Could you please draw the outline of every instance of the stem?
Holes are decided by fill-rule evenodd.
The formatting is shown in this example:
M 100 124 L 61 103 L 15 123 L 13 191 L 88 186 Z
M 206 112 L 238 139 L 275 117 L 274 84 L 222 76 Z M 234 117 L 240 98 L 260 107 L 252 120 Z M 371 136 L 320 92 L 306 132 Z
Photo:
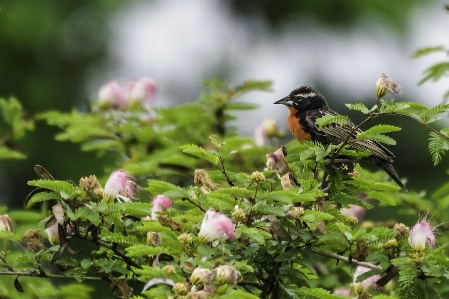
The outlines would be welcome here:
M 3 258 L 5 262 L 6 265 L 7 246 L 7 241 L 8 240 L 4 239 L 4 254 Z
M 183 196 L 182 200 L 186 200 L 194 205 L 200 209 L 201 211 L 206 212 L 206 211 L 205 209 L 201 207 L 202 206 L 196 203 L 190 199 L 185 197 L 185 199 Z
M 221 169 L 219 166 L 220 171 L 223 173 L 228 183 L 231 187 L 234 187 L 235 185 L 232 181 L 228 176 L 225 169 L 224 164 L 224 159 L 220 157 L 221 165 L 222 165 Z
M 70 276 L 61 275 L 53 274 L 48 274 L 43 272 L 42 271 L 40 275 L 35 272 L 25 271 L 21 271 L 23 272 L 0 272 L 0 275 L 14 275 L 35 277 L 46 278 L 50 279 L 51 278 L 73 279 L 78 279 L 78 278 Z M 100 277 L 84 277 L 81 279 L 86 280 L 102 280 L 102 278 Z
M 344 256 L 333 253 L 317 250 L 313 250 L 314 253 L 319 255 L 343 261 L 348 263 L 355 264 L 361 266 L 367 267 L 373 269 L 381 270 L 383 271 L 384 270 L 381 266 L 375 265 L 371 263 L 366 262 L 358 261 L 354 259 L 349 260 L 349 258 Z

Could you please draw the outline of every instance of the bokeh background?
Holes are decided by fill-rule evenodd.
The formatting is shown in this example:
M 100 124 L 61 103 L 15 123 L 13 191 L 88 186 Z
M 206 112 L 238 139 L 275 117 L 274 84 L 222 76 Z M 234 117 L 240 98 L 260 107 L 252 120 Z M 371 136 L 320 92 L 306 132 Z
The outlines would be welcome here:
M 157 80 L 159 88 L 156 106 L 167 106 L 192 101 L 200 97 L 202 79 L 214 77 L 235 85 L 247 79 L 268 79 L 274 82 L 272 93 L 256 92 L 242 97 L 241 101 L 260 104 L 260 109 L 240 114 L 236 124 L 242 134 L 251 135 L 265 117 L 275 118 L 286 133 L 286 110 L 271 104 L 300 85 L 310 85 L 323 94 L 333 109 L 350 116 L 353 121 L 360 121 L 363 116 L 344 107 L 344 103 L 364 102 L 371 107 L 375 100 L 375 82 L 383 72 L 403 86 L 404 93 L 398 100 L 419 102 L 429 106 L 441 103 L 449 84 L 447 78 L 435 83 L 417 84 L 422 77 L 422 72 L 433 63 L 448 59 L 443 52 L 416 60 L 410 58 L 418 48 L 448 44 L 449 16 L 442 1 L 338 0 L 317 2 L 312 0 L 254 1 L 247 0 L 219 1 L 207 0 L 121 1 L 99 0 L 64 1 L 50 0 L 0 1 L 0 97 L 16 96 L 22 103 L 29 116 L 49 110 L 69 111 L 73 109 L 87 110 L 87 102 L 95 99 L 100 86 L 111 79 L 124 83 L 147 75 Z M 36 178 L 32 165 L 43 165 L 58 179 L 77 179 L 88 174 L 105 175 L 103 166 L 108 158 L 81 152 L 78 144 L 56 142 L 53 138 L 58 130 L 39 121 L 35 130 L 17 144 L 28 155 L 26 160 L 0 161 L 0 204 L 6 204 L 13 208 L 21 208 L 25 197 L 31 189 L 25 182 Z M 447 180 L 448 159 L 434 168 L 427 150 L 427 131 L 413 122 L 386 118 L 379 121 L 403 126 L 404 130 L 391 136 L 399 142 L 392 149 L 397 155 L 395 165 L 401 177 L 408 178 L 408 189 L 430 191 Z M 292 140 L 287 132 L 285 143 Z

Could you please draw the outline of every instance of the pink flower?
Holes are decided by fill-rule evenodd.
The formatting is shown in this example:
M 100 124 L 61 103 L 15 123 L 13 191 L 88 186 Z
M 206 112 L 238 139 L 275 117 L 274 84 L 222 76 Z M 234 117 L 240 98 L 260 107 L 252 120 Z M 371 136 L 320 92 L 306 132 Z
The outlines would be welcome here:
M 128 82 L 128 100 L 131 106 L 137 103 L 145 104 L 149 106 L 153 104 L 157 90 L 157 86 L 156 81 L 152 79 L 147 77 L 143 77 L 137 82 Z
M 347 297 L 351 297 L 351 290 L 347 288 L 336 288 L 335 290 L 334 288 L 333 294 L 338 294 L 343 295 Z
M 113 171 L 106 184 L 104 190 L 104 198 L 106 202 L 112 201 L 115 198 L 123 200 L 124 202 L 128 202 L 135 198 L 134 195 L 137 190 L 138 186 L 134 181 L 134 179 L 130 173 L 124 170 L 121 169 Z
M 426 215 L 422 220 L 422 221 L 418 223 L 411 228 L 408 240 L 411 247 L 417 251 L 422 251 L 425 247 L 427 243 L 431 249 L 435 249 L 435 233 L 434 235 L 435 228 L 430 225 L 427 221 Z
M 230 218 L 229 218 L 221 212 L 216 212 L 212 207 L 206 213 L 202 222 L 199 234 L 199 238 L 203 240 L 211 241 L 217 239 L 221 237 L 225 237 L 227 239 L 232 239 L 236 238 L 235 232 L 235 228 Z
M 157 197 L 153 199 L 152 203 L 153 207 L 151 210 L 152 214 L 151 218 L 153 219 L 151 220 L 157 220 L 157 212 L 162 212 L 163 210 L 171 208 L 172 204 L 172 200 L 171 199 L 166 197 L 163 195 L 158 195 Z
M 118 108 L 122 108 L 127 106 L 127 102 L 117 81 L 110 81 L 110 82 L 102 86 L 99 91 L 98 95 L 98 99 L 101 107 L 106 108 L 111 108 L 109 107 Z
M 360 266 L 358 266 L 354 274 L 353 281 L 353 287 L 354 289 L 356 294 L 358 295 L 362 293 L 366 293 L 367 291 L 370 286 L 374 288 L 376 288 L 376 283 L 381 277 L 379 274 L 371 276 L 361 282 L 356 282 L 358 276 L 359 276 L 371 270 L 371 269 L 366 267 Z
M 257 146 L 262 147 L 267 145 L 268 143 L 267 137 L 266 136 L 265 131 L 262 125 L 260 125 L 255 129 L 254 134 L 255 142 Z
M 362 221 L 366 211 L 366 209 L 357 205 L 349 204 L 350 208 L 345 208 L 341 209 L 341 214 L 344 216 L 353 216 L 357 218 L 360 224 L 361 220 Z

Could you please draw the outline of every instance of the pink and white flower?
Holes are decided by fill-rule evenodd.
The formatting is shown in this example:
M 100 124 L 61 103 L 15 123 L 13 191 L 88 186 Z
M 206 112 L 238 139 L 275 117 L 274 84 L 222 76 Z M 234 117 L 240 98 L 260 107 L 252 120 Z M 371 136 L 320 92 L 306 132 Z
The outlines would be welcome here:
M 426 243 L 431 249 L 435 249 L 435 233 L 434 235 L 435 228 L 430 225 L 427 221 L 426 215 L 422 220 L 422 221 L 416 224 L 411 228 L 408 240 L 411 247 L 417 251 L 422 251 L 426 247 Z
M 361 220 L 362 221 L 366 211 L 366 209 L 357 205 L 349 204 L 349 208 L 345 208 L 341 209 L 341 214 L 344 216 L 352 216 L 357 218 L 360 224 Z
M 111 108 L 109 107 L 118 108 L 123 108 L 127 106 L 127 102 L 123 93 L 120 86 L 117 81 L 111 81 L 101 87 L 98 94 L 98 98 L 100 106 L 104 108 Z
M 229 218 L 221 212 L 217 212 L 211 207 L 206 213 L 203 219 L 200 230 L 199 235 L 199 239 L 202 240 L 212 241 L 221 237 L 225 237 L 227 239 L 232 239 L 236 238 L 235 232 L 235 228 L 230 218 Z
M 122 169 L 118 169 L 113 171 L 106 184 L 104 190 L 104 198 L 106 202 L 109 202 L 116 198 L 120 201 L 121 199 L 125 202 L 129 202 L 135 198 L 135 194 L 138 188 L 137 184 L 136 184 L 132 175 L 128 172 Z
M 153 199 L 152 204 L 153 206 L 151 210 L 152 214 L 151 215 L 151 219 L 153 220 L 157 220 L 158 215 L 157 214 L 158 212 L 162 212 L 163 210 L 171 208 L 172 204 L 172 200 L 170 198 L 166 197 L 163 195 L 159 195 Z
M 351 290 L 347 288 L 336 288 L 335 290 L 334 288 L 333 294 L 337 294 L 346 296 L 347 297 L 351 297 Z
M 371 276 L 361 282 L 356 282 L 358 276 L 359 276 L 371 270 L 371 269 L 366 267 L 360 266 L 358 266 L 354 274 L 353 281 L 353 286 L 354 290 L 357 295 L 364 293 L 367 293 L 367 291 L 370 286 L 374 288 L 378 287 L 377 286 L 376 283 L 381 277 L 379 274 Z
M 135 82 L 133 81 L 128 83 L 128 100 L 131 106 L 135 104 L 139 103 L 150 106 L 153 104 L 156 94 L 157 90 L 157 86 L 156 81 L 151 78 L 143 77 L 139 81 Z
M 255 142 L 257 146 L 262 147 L 267 145 L 268 144 L 268 140 L 264 129 L 262 125 L 260 125 L 255 129 L 254 134 Z

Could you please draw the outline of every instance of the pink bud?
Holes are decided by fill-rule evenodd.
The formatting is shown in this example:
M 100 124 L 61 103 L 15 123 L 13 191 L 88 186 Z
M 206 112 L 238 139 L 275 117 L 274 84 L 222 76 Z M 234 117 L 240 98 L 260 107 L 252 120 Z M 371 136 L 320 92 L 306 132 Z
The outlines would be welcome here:
M 60 240 L 59 236 L 58 227 L 59 226 L 58 222 L 55 222 L 53 225 L 46 229 L 45 230 L 46 234 L 47 232 L 48 238 L 49 240 L 52 245 L 56 245 L 60 244 Z
M 145 77 L 136 82 L 128 82 L 128 99 L 130 104 L 133 105 L 136 103 L 139 103 L 151 106 L 153 103 L 156 95 L 157 87 L 156 81 L 150 78 Z
M 267 137 L 266 136 L 265 131 L 262 125 L 260 125 L 255 129 L 254 134 L 255 142 L 257 146 L 262 147 L 267 145 L 268 143 Z
M 122 91 L 117 81 L 110 81 L 110 82 L 102 86 L 99 91 L 98 95 L 98 99 L 101 107 L 106 108 L 112 107 L 115 108 L 121 108 L 126 107 L 127 103 L 124 96 Z
M 366 293 L 368 288 L 371 286 L 371 287 L 375 288 L 377 287 L 376 283 L 381 277 L 379 274 L 371 276 L 361 282 L 356 282 L 358 276 L 359 276 L 371 270 L 371 269 L 366 267 L 360 266 L 358 266 L 354 274 L 353 281 L 353 286 L 356 294 Z
M 231 220 L 225 215 L 221 212 L 217 212 L 211 207 L 206 213 L 203 219 L 200 230 L 199 235 L 200 239 L 205 239 L 203 240 L 211 241 L 221 237 L 225 237 L 227 239 L 232 239 L 236 238 L 234 225 Z
M 366 209 L 357 205 L 349 204 L 350 208 L 349 209 L 345 208 L 341 209 L 341 214 L 344 216 L 353 216 L 357 218 L 359 222 L 360 223 L 363 219 Z
M 337 294 L 346 296 L 347 297 L 351 297 L 351 290 L 346 288 L 336 288 L 335 290 L 334 288 L 333 294 Z
M 153 204 L 153 208 L 151 209 L 152 215 L 152 217 L 150 217 L 154 220 L 157 220 L 157 212 L 162 212 L 163 210 L 171 208 L 172 204 L 172 200 L 171 199 L 166 197 L 163 195 L 158 195 L 157 197 L 153 199 L 152 204 Z
M 424 217 L 421 222 L 418 223 L 411 228 L 408 240 L 411 247 L 417 251 L 423 251 L 427 243 L 431 249 L 435 249 L 435 233 L 434 235 L 435 228 L 430 225 L 427 221 L 427 217 Z
M 126 202 L 128 202 L 135 198 L 134 195 L 138 188 L 137 184 L 134 181 L 134 179 L 130 173 L 124 170 L 119 169 L 112 172 L 112 173 L 105 186 L 104 191 L 104 197 L 107 202 L 111 201 L 115 198 L 120 199 Z

